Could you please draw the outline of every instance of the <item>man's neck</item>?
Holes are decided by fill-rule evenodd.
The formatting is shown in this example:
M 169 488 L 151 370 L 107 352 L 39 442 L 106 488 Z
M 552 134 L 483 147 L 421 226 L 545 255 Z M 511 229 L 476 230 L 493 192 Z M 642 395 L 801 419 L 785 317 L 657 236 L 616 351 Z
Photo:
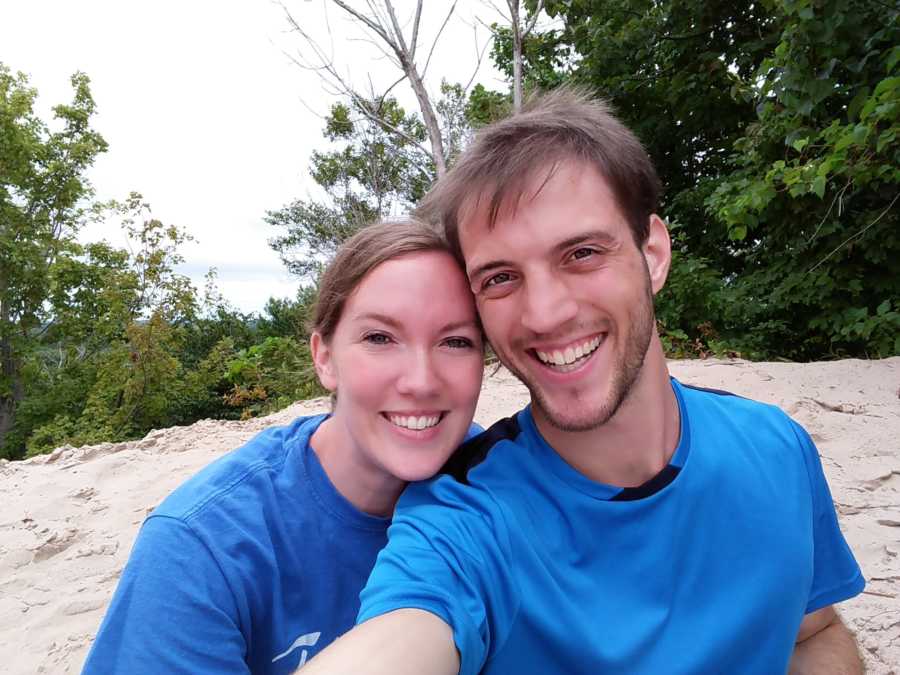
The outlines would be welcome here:
M 663 351 L 658 338 L 654 335 L 640 373 L 620 407 L 608 422 L 592 430 L 581 432 L 569 432 L 538 422 L 538 426 L 543 436 L 565 461 L 585 476 L 595 481 L 620 487 L 634 487 L 642 484 L 654 477 L 666 466 L 674 453 L 680 434 L 680 415 L 677 400 L 671 385 Z

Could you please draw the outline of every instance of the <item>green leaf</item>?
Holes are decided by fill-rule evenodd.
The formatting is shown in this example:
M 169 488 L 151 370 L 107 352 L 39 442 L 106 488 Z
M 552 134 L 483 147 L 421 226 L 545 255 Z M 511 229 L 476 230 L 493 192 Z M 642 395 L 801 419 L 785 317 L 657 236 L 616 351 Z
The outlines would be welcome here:
M 876 87 L 873 95 L 877 97 L 887 92 L 892 92 L 900 88 L 900 77 L 889 77 L 880 81 Z
M 827 177 L 819 175 L 814 178 L 812 185 L 812 190 L 820 199 L 824 197 L 825 190 L 827 181 Z
M 900 59 L 900 46 L 895 46 L 889 53 L 886 62 L 886 72 L 890 73 L 895 67 Z
M 876 152 L 881 153 L 886 146 L 894 141 L 896 137 L 896 129 L 888 129 L 881 133 L 876 144 Z
M 869 95 L 870 88 L 866 86 L 859 90 L 858 92 L 851 101 L 847 109 L 847 117 L 849 123 L 858 120 L 859 112 Z
M 729 237 L 733 240 L 739 241 L 745 239 L 747 235 L 747 227 L 744 225 L 737 225 L 729 230 Z
M 804 148 L 808 145 L 809 141 L 807 138 L 802 138 L 795 141 L 791 146 L 798 152 L 802 152 Z
M 878 99 L 873 96 L 867 100 L 862 108 L 859 113 L 859 117 L 860 121 L 866 121 L 873 111 L 874 111 L 878 104 Z

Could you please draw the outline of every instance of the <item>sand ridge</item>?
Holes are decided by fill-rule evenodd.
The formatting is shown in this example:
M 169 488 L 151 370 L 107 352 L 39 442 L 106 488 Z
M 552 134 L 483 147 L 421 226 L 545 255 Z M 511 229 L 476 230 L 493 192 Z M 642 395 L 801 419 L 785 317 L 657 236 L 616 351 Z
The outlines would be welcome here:
M 0 673 L 78 673 L 142 521 L 168 493 L 201 468 L 269 426 L 287 424 L 293 417 L 327 411 L 326 398 L 295 404 L 274 415 L 245 422 L 201 421 L 189 426 L 153 431 L 141 440 L 79 448 L 61 448 L 47 455 L 16 463 L 0 461 L 0 663 Z M 809 364 L 755 363 L 737 360 L 671 361 L 669 370 L 684 383 L 720 389 L 779 405 L 806 428 L 819 448 L 843 530 L 868 579 L 865 593 L 841 606 L 844 619 L 856 633 L 870 675 L 900 675 L 900 385 L 900 357 L 876 361 L 849 360 Z M 528 401 L 527 390 L 505 370 L 488 369 L 475 420 L 485 426 L 521 408 Z

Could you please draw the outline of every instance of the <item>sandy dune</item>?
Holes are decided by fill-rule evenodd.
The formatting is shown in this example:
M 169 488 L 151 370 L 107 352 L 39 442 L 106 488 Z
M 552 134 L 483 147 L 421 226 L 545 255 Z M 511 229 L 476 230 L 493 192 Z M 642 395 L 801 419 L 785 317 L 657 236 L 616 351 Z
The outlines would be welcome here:
M 176 486 L 207 463 L 240 444 L 266 426 L 282 424 L 296 416 L 325 410 L 325 400 L 303 402 L 270 417 L 246 422 L 201 421 L 191 426 L 154 431 L 140 441 L 58 450 L 49 455 L 18 463 L 0 462 L 0 672 L 11 673 L 78 673 L 143 518 Z M 808 429 L 820 450 L 843 528 L 869 582 L 865 593 L 843 606 L 843 616 L 857 635 L 871 675 L 900 674 L 900 387 L 899 357 L 880 361 L 852 360 L 814 364 L 752 363 L 741 361 L 672 361 L 671 372 L 685 382 L 727 390 L 780 405 Z M 527 392 L 503 370 L 486 379 L 476 418 L 484 426 L 517 410 L 527 399 Z

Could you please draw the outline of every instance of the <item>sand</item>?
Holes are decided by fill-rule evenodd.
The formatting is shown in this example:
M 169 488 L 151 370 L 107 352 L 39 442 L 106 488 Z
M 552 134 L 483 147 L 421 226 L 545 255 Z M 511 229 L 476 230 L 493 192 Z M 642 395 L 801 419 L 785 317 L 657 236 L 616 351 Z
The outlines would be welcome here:
M 0 673 L 78 673 L 143 519 L 168 493 L 190 475 L 266 427 L 286 423 L 294 417 L 326 410 L 326 400 L 301 402 L 274 415 L 246 422 L 200 421 L 190 426 L 157 430 L 138 441 L 81 448 L 61 448 L 48 455 L 16 463 L 0 463 Z M 870 675 L 900 674 L 900 387 L 900 357 L 878 361 L 849 360 L 814 364 L 754 363 L 743 361 L 673 361 L 671 373 L 687 383 L 727 390 L 781 406 L 806 427 L 820 450 L 843 530 L 869 581 L 864 594 L 841 605 L 842 616 L 857 636 Z M 521 408 L 528 394 L 508 373 L 502 371 L 487 377 L 475 420 L 485 426 Z

